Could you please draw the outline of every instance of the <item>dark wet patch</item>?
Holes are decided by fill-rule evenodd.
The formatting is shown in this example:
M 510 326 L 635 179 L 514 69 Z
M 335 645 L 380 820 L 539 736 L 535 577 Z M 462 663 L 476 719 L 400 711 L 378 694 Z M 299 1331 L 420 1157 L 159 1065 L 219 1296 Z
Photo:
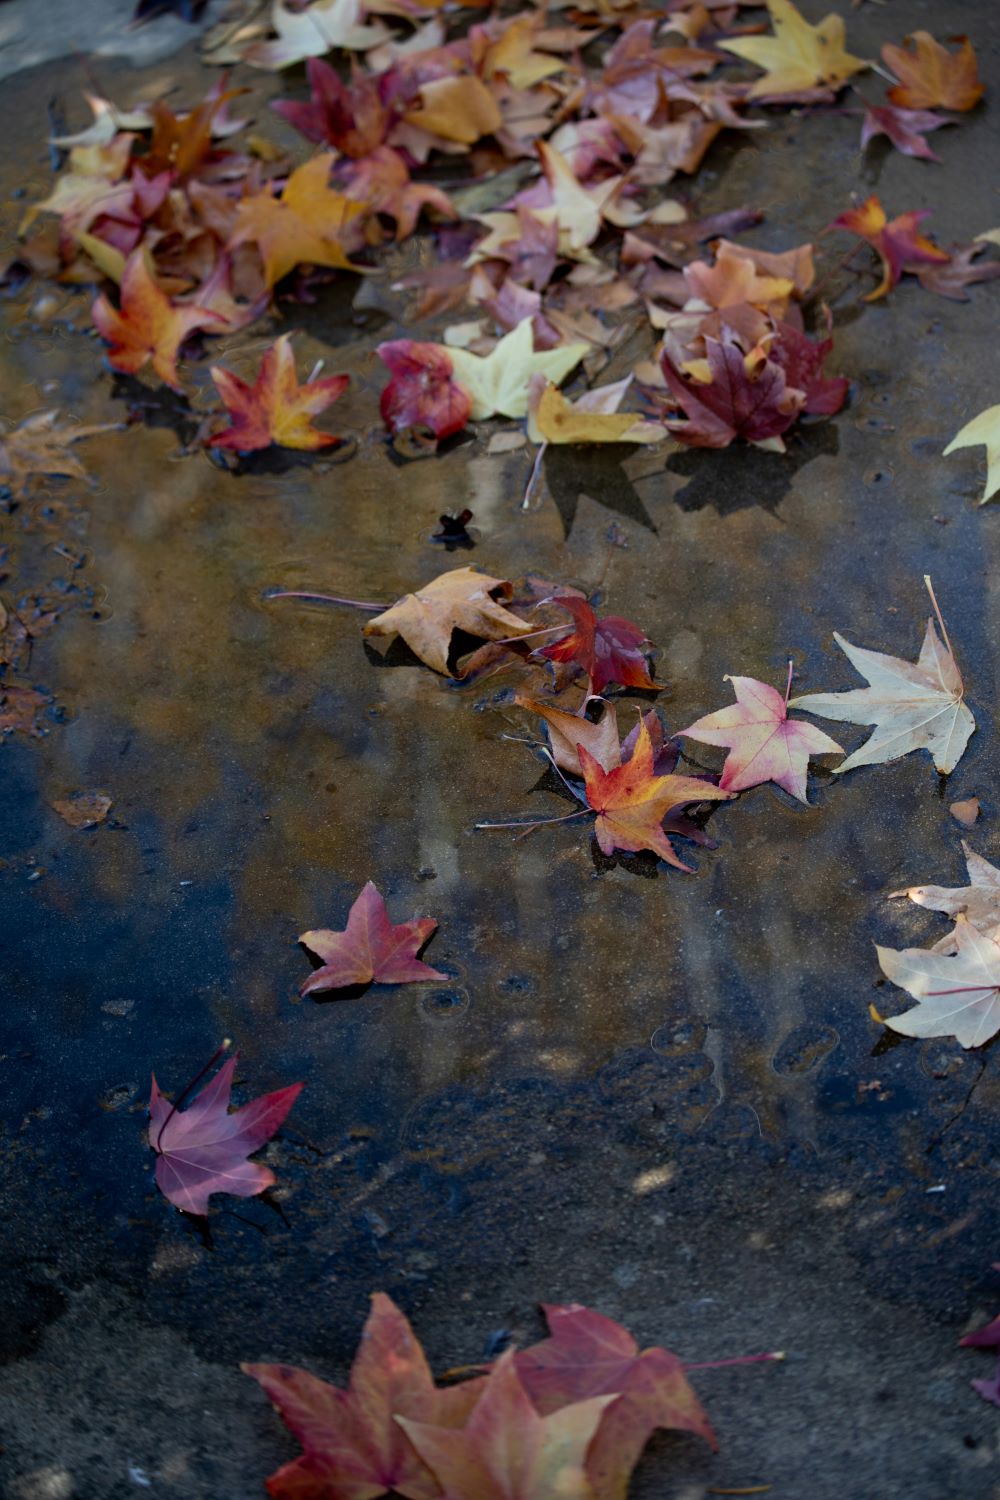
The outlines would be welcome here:
M 753 505 L 774 514 L 794 485 L 797 474 L 816 458 L 834 456 L 840 451 L 836 422 L 825 420 L 812 425 L 800 423 L 786 437 L 787 452 L 783 454 L 764 452 L 749 445 L 739 444 L 725 450 L 691 449 L 670 455 L 665 466 L 669 472 L 688 477 L 691 481 L 671 496 L 681 510 L 694 512 L 710 505 L 723 516 Z
M 543 462 L 545 484 L 561 518 L 564 538 L 568 539 L 573 529 L 580 499 L 585 497 L 656 535 L 657 529 L 632 481 L 624 470 L 624 463 L 632 450 L 630 445 L 596 446 L 548 445 Z

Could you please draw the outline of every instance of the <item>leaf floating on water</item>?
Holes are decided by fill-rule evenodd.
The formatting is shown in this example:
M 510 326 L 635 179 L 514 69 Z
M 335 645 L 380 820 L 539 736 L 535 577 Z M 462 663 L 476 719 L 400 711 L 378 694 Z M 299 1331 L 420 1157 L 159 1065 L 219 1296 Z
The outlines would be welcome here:
M 300 987 L 301 996 L 370 983 L 396 984 L 447 979 L 446 975 L 424 963 L 416 956 L 437 928 L 437 919 L 420 917 L 397 925 L 391 924 L 384 900 L 370 880 L 352 905 L 345 931 L 311 930 L 300 935 L 299 942 L 322 960 L 322 965 Z
M 36 479 L 44 477 L 89 478 L 87 472 L 70 448 L 76 442 L 101 433 L 121 430 L 121 424 L 58 425 L 59 413 L 55 409 L 30 416 L 12 430 L 0 435 L 0 483 L 7 484 L 15 497 L 23 497 Z

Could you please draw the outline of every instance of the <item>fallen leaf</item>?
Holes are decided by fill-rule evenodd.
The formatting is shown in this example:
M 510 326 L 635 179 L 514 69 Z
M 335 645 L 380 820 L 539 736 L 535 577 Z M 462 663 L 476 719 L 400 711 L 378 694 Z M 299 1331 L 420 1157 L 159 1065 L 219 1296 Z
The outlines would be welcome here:
M 842 753 L 844 748 L 810 724 L 788 718 L 788 700 L 773 687 L 750 677 L 726 676 L 733 685 L 737 703 L 703 717 L 678 734 L 706 744 L 730 747 L 718 785 L 725 791 L 738 792 L 772 781 L 801 802 L 808 804 L 806 784 L 809 758 L 823 754 Z
M 1000 1030 L 1000 944 L 996 939 L 1000 932 L 993 928 L 993 935 L 979 931 L 963 914 L 956 915 L 952 953 L 918 948 L 895 950 L 876 945 L 879 963 L 887 978 L 914 997 L 919 1005 L 899 1016 L 884 1018 L 887 1026 L 901 1034 L 918 1038 L 952 1036 L 966 1049 L 983 1045 Z
M 91 125 L 85 129 L 70 135 L 50 137 L 50 144 L 67 148 L 78 146 L 108 146 L 119 133 L 146 130 L 152 127 L 152 117 L 147 106 L 131 111 L 120 110 L 110 99 L 84 91 L 84 97 L 91 111 L 93 118 Z
M 787 385 L 804 393 L 803 413 L 833 415 L 843 407 L 849 388 L 849 381 L 844 377 L 831 377 L 823 373 L 823 366 L 833 347 L 832 336 L 816 341 L 809 338 L 798 326 L 785 322 L 778 322 L 768 350 L 768 359 L 784 369 Z M 832 323 L 828 316 L 828 326 Z
M 560 444 L 573 443 L 603 443 L 616 442 L 654 444 L 668 436 L 662 424 L 644 420 L 637 413 L 620 413 L 616 408 L 631 380 L 630 376 L 613 386 L 595 388 L 585 393 L 573 403 L 569 402 L 551 382 L 541 380 L 541 389 L 529 396 L 529 436 L 532 441 Z
M 964 839 L 962 844 L 970 884 L 966 887 L 948 888 L 930 885 L 918 885 L 890 893 L 890 899 L 907 898 L 918 905 L 954 918 L 962 914 L 977 930 L 985 933 L 1000 927 L 1000 871 L 986 859 L 972 851 Z M 947 935 L 934 948 L 950 951 L 951 936 Z
M 973 715 L 965 704 L 962 677 L 950 647 L 942 646 L 932 618 L 928 620 L 923 647 L 916 663 L 854 646 L 834 631 L 834 638 L 857 671 L 871 684 L 867 688 L 837 693 L 810 693 L 792 699 L 789 705 L 824 718 L 876 726 L 870 738 L 834 770 L 839 775 L 857 766 L 888 762 L 920 748 L 929 750 L 938 773 L 946 775 L 956 767 L 976 726 Z
M 571 775 L 583 777 L 583 770 L 576 748 L 582 744 L 605 771 L 610 770 L 621 764 L 621 746 L 615 704 L 603 702 L 601 718 L 595 722 L 574 713 L 570 713 L 525 696 L 515 695 L 515 704 L 539 715 L 547 725 L 552 756 L 557 766 Z
M 867 62 L 845 52 L 845 22 L 833 13 L 814 26 L 806 21 L 790 0 L 766 0 L 775 32 L 773 37 L 750 37 L 718 42 L 718 46 L 766 70 L 766 76 L 756 81 L 749 90 L 750 99 L 807 93 L 819 88 L 837 90 L 852 75 L 868 66 Z
M 414 593 L 405 595 L 385 611 L 366 623 L 362 633 L 367 637 L 392 638 L 399 635 L 420 659 L 437 671 L 449 676 L 448 661 L 452 632 L 457 629 L 484 640 L 499 640 L 533 633 L 532 625 L 504 608 L 500 600 L 509 600 L 514 593 L 511 584 L 466 567 L 445 572 Z
M 943 456 L 947 456 L 960 449 L 968 447 L 985 446 L 987 450 L 987 472 L 986 487 L 979 504 L 985 504 L 1000 488 L 1000 403 L 983 411 L 963 426 L 943 451 Z
M 281 0 L 275 0 L 271 13 L 271 26 L 277 34 L 276 40 L 253 44 L 241 50 L 241 58 L 252 65 L 271 70 L 278 70 L 311 57 L 319 57 L 337 47 L 353 50 L 365 50 L 389 39 L 389 34 L 384 27 L 363 25 L 364 7 L 361 0 L 315 0 L 307 8 L 296 11 L 291 9 Z
M 242 1364 L 241 1369 L 257 1381 L 305 1452 L 271 1476 L 266 1487 L 274 1500 L 372 1500 L 390 1490 L 411 1500 L 433 1500 L 441 1494 L 438 1485 L 404 1432 L 398 1417 L 433 1423 L 440 1428 L 462 1426 L 486 1383 L 481 1378 L 444 1389 L 437 1388 L 423 1351 L 406 1317 L 387 1295 L 376 1292 L 354 1360 L 347 1390 L 339 1389 L 301 1369 L 285 1364 Z
M 519 1378 L 543 1418 L 568 1404 L 615 1394 L 619 1399 L 605 1411 L 587 1453 L 585 1468 L 597 1500 L 625 1500 L 629 1478 L 651 1434 L 659 1428 L 692 1432 L 704 1438 L 714 1449 L 717 1445 L 710 1423 L 685 1375 L 680 1358 L 658 1346 L 642 1351 L 627 1330 L 611 1319 L 577 1304 L 568 1306 L 543 1305 L 551 1337 L 516 1354 L 514 1361 Z
M 5 683 L 0 685 L 0 734 L 21 731 L 33 736 L 40 736 L 44 732 L 38 721 L 40 715 L 52 702 L 51 697 L 33 688 L 21 684 Z
M 16 428 L 0 435 L 0 483 L 8 487 L 15 498 L 24 497 L 36 477 L 48 476 L 88 479 L 87 472 L 68 448 L 77 441 L 105 432 L 121 430 L 117 424 L 58 426 L 59 413 L 54 410 L 34 414 L 23 420 Z
M 904 271 L 916 269 L 922 265 L 948 262 L 949 254 L 918 232 L 918 225 L 931 214 L 930 210 L 909 211 L 889 220 L 877 195 L 871 194 L 859 208 L 850 210 L 838 216 L 829 227 L 844 229 L 859 236 L 876 250 L 883 264 L 883 281 L 863 299 L 869 302 L 881 298 L 899 282 Z
M 573 618 L 574 628 L 556 642 L 538 648 L 538 654 L 551 661 L 573 664 L 588 674 L 588 695 L 600 696 L 610 683 L 642 689 L 654 689 L 657 685 L 650 677 L 647 661 L 642 648 L 651 644 L 642 630 L 624 617 L 610 616 L 599 618 L 586 600 L 567 595 L 553 599 L 553 603 L 567 610 Z
M 332 145 L 338 152 L 355 159 L 362 158 L 383 144 L 392 116 L 382 100 L 377 80 L 360 71 L 355 71 L 349 84 L 343 81 L 333 67 L 318 58 L 310 58 L 305 68 L 311 93 L 309 101 L 273 100 L 270 107 L 311 142 Z
M 532 317 L 526 317 L 509 333 L 503 336 L 488 356 L 480 356 L 463 349 L 449 349 L 455 381 L 468 393 L 471 403 L 470 417 L 474 420 L 481 420 L 497 414 L 517 419 L 527 415 L 530 380 L 533 375 L 540 374 L 555 383 L 560 383 L 590 350 L 589 343 L 576 342 L 536 352 L 533 343 Z
M 375 983 L 395 984 L 447 979 L 446 975 L 430 967 L 415 956 L 429 940 L 438 924 L 435 918 L 416 918 L 395 926 L 390 922 L 384 900 L 372 881 L 368 881 L 351 907 L 345 931 L 311 930 L 300 935 L 298 941 L 323 961 L 299 989 L 302 996 L 334 989 Z
M 55 800 L 49 804 L 69 826 L 76 829 L 90 828 L 104 822 L 112 805 L 112 798 L 101 792 L 92 792 L 78 791 L 63 799 Z
M 697 447 L 724 448 L 740 436 L 750 442 L 764 442 L 778 437 L 792 425 L 804 403 L 804 393 L 788 385 L 783 367 L 756 351 L 747 357 L 732 337 L 704 338 L 708 368 L 713 379 L 706 383 L 687 377 L 674 365 L 665 349 L 661 357 L 661 368 L 667 384 L 688 420 L 667 420 L 666 427 L 680 441 Z
M 193 1214 L 206 1214 L 211 1194 L 222 1192 L 245 1198 L 262 1192 L 276 1181 L 271 1169 L 246 1159 L 275 1134 L 286 1118 L 304 1084 L 293 1084 L 252 1101 L 232 1113 L 228 1112 L 233 1077 L 239 1054 L 229 1059 L 186 1109 L 179 1109 L 160 1093 L 154 1074 L 150 1100 L 149 1145 L 157 1153 L 156 1182 L 161 1191 L 176 1207 Z
M 391 378 L 380 395 L 380 409 L 383 420 L 391 432 L 397 433 L 411 426 L 427 426 L 439 440 L 461 430 L 469 419 L 472 402 L 466 390 L 455 381 L 452 352 L 441 345 L 402 339 L 378 344 L 376 352 L 390 370 Z
M 863 150 L 875 136 L 885 135 L 896 149 L 908 156 L 939 162 L 939 158 L 923 138 L 925 134 L 954 122 L 926 110 L 900 108 L 892 105 L 876 106 L 868 105 L 865 111 L 862 129 L 861 144 Z
M 566 61 L 534 47 L 544 23 L 537 13 L 517 16 L 507 24 L 499 38 L 489 46 L 484 62 L 484 75 L 489 81 L 498 74 L 506 75 L 515 90 L 530 89 L 549 77 L 567 68 Z
M 208 446 L 231 449 L 243 453 L 266 448 L 273 444 L 296 450 L 316 450 L 339 441 L 339 437 L 316 430 L 311 420 L 337 400 L 349 383 L 348 375 L 336 375 L 299 384 L 289 334 L 283 334 L 264 352 L 257 376 L 252 386 L 228 370 L 214 365 L 209 373 L 232 419 L 229 427 L 204 439 Z
M 953 802 L 949 806 L 949 812 L 964 828 L 972 828 L 978 819 L 981 809 L 977 798 L 974 797 Z M 998 915 L 998 922 L 1000 922 L 1000 915 Z
M 972 244 L 954 248 L 946 261 L 922 266 L 916 272 L 920 284 L 924 289 L 956 301 L 966 302 L 970 300 L 968 289 L 970 285 L 1000 278 L 1000 261 L 977 259 L 987 247 L 983 244 Z
M 584 1471 L 584 1458 L 606 1408 L 615 1400 L 615 1396 L 598 1396 L 566 1407 L 546 1417 L 539 1416 L 518 1378 L 513 1351 L 508 1351 L 496 1362 L 466 1426 L 461 1431 L 399 1417 L 398 1423 L 433 1473 L 448 1500 L 560 1500 L 593 1500 L 593 1492 Z
M 387 146 L 380 146 L 359 161 L 345 165 L 342 176 L 347 195 L 361 203 L 369 214 L 387 216 L 395 221 L 397 240 L 401 240 L 413 233 L 422 212 L 433 208 L 441 218 L 453 219 L 457 216 L 452 203 L 444 192 L 431 184 L 413 182 L 406 162 L 400 153 Z
M 113 368 L 127 374 L 136 374 L 149 360 L 160 380 L 174 390 L 182 390 L 177 368 L 180 345 L 196 330 L 217 328 L 222 320 L 208 308 L 172 303 L 159 287 L 152 273 L 147 252 L 141 246 L 129 256 L 123 272 L 120 291 L 120 309 L 115 309 L 104 293 L 99 295 L 92 307 L 92 318 L 100 334 L 111 345 L 107 358 Z
M 479 77 L 473 73 L 430 80 L 421 84 L 419 104 L 409 109 L 403 117 L 406 123 L 449 142 L 468 146 L 499 129 L 502 123 L 502 116 L 496 100 Z
M 906 38 L 909 48 L 887 43 L 882 48 L 882 58 L 901 81 L 888 92 L 893 104 L 913 110 L 941 107 L 961 111 L 973 109 L 985 91 L 979 80 L 976 57 L 968 37 L 962 36 L 952 39 L 963 43 L 958 53 L 951 53 L 927 32 L 922 30 Z
M 343 236 L 364 211 L 364 205 L 329 187 L 330 169 L 337 156 L 332 152 L 325 152 L 297 168 L 289 176 L 279 198 L 266 191 L 240 200 L 237 210 L 236 227 L 227 248 L 232 249 L 246 243 L 255 243 L 260 251 L 267 286 L 273 286 L 299 264 L 355 270 L 344 247 Z
M 587 804 L 597 813 L 595 832 L 600 849 L 608 856 L 618 849 L 628 852 L 649 849 L 674 867 L 693 873 L 677 856 L 662 827 L 663 818 L 672 809 L 680 805 L 706 801 L 729 800 L 734 794 L 695 777 L 671 775 L 654 776 L 654 751 L 648 727 L 644 721 L 638 734 L 633 754 L 626 763 L 606 771 L 581 743 L 577 748 L 584 775 Z

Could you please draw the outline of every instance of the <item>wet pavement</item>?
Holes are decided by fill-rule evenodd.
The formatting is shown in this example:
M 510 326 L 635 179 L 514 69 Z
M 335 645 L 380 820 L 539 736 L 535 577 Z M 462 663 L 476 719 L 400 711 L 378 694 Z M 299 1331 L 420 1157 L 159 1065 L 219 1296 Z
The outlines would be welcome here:
M 488 454 L 486 432 L 409 463 L 389 447 L 378 419 L 376 340 L 412 329 L 390 279 L 361 293 L 348 279 L 284 311 L 303 371 L 320 358 L 353 376 L 335 416 L 356 447 L 344 461 L 249 462 L 235 475 L 182 448 L 195 419 L 106 370 L 79 292 L 35 284 L 4 303 L 0 365 L 8 419 L 53 406 L 90 423 L 146 418 L 76 449 L 96 483 L 52 485 L 0 516 L 5 601 L 39 598 L 60 617 L 34 644 L 25 678 L 51 698 L 35 735 L 8 734 L 1 745 L 0 918 L 7 979 L 2 1051 L 3 1343 L 0 1488 L 14 1500 L 243 1499 L 295 1448 L 237 1363 L 281 1358 L 342 1379 L 372 1289 L 388 1290 L 410 1314 L 437 1369 L 479 1358 L 495 1335 L 533 1336 L 536 1301 L 586 1301 L 693 1361 L 783 1347 L 784 1366 L 704 1372 L 694 1379 L 722 1440 L 719 1457 L 673 1434 L 653 1441 L 630 1493 L 693 1500 L 715 1487 L 764 1485 L 788 1500 L 997 1500 L 998 1414 L 968 1388 L 985 1361 L 954 1346 L 963 1330 L 997 1310 L 997 1048 L 966 1054 L 949 1041 L 887 1043 L 867 1012 L 903 1000 L 881 984 L 872 941 L 903 947 L 941 936 L 940 918 L 884 896 L 911 882 L 963 883 L 955 799 L 976 794 L 985 809 L 969 843 L 997 859 L 999 506 L 978 509 L 983 452 L 940 453 L 966 419 L 996 399 L 997 291 L 987 284 L 958 305 L 908 282 L 874 307 L 844 278 L 830 370 L 852 381 L 840 416 L 793 429 L 787 457 L 748 450 L 550 454 L 529 511 L 522 508 L 533 453 Z M 810 808 L 763 787 L 711 816 L 715 851 L 688 846 L 694 877 L 638 857 L 603 858 L 584 824 L 545 827 L 523 842 L 474 823 L 566 811 L 529 747 L 504 674 L 465 686 L 443 680 L 398 649 L 383 658 L 363 644 L 356 612 L 266 598 L 276 586 L 388 601 L 455 564 L 514 579 L 532 572 L 591 590 L 658 643 L 659 704 L 673 729 L 726 702 L 726 671 L 781 681 L 791 656 L 799 692 L 856 685 L 830 633 L 915 658 L 928 608 L 921 575 L 932 573 L 979 727 L 946 785 L 923 754 L 843 777 L 811 776 Z M 860 119 L 834 110 L 714 147 L 695 183 L 699 213 L 750 204 L 767 214 L 747 242 L 779 250 L 813 237 L 855 195 L 877 190 L 891 213 L 929 206 L 942 245 L 1000 223 L 1000 14 L 984 4 L 899 2 L 849 13 L 859 53 L 920 27 L 974 37 L 989 105 L 934 138 L 943 167 L 857 147 Z M 150 1072 L 179 1089 L 226 1035 L 238 1042 L 245 1097 L 303 1078 L 307 1088 L 265 1158 L 279 1178 L 267 1200 L 218 1200 L 205 1241 L 158 1196 L 143 1135 Z M 441 924 L 426 957 L 450 982 L 300 1002 L 302 929 L 338 925 L 367 878 L 376 879 L 395 919 L 430 913 Z M 82 68 L 65 60 L 4 83 L 11 144 L 0 167 L 5 228 L 48 188 L 46 99 L 58 94 L 74 119 Z M 74 831 L 48 805 L 81 788 L 114 798 L 106 824 Z M 473 510 L 474 550 L 450 555 L 431 539 L 442 511 Z M 214 343 L 211 354 L 245 375 L 275 329 Z M 159 66 L 196 98 L 205 82 L 191 49 Z M 102 61 L 99 79 L 117 99 L 155 76 Z M 649 347 L 639 340 L 617 353 L 604 378 L 619 378 Z M 186 367 L 206 410 L 208 363 Z M 838 725 L 850 749 L 866 732 Z

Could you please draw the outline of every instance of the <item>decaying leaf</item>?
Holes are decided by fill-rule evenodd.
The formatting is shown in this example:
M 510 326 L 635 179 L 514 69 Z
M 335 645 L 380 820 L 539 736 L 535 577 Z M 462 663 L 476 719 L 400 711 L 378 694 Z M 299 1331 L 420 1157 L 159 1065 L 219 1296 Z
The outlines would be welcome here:
M 948 456 L 961 448 L 983 446 L 987 449 L 987 470 L 986 487 L 979 504 L 984 504 L 1000 490 L 1000 403 L 983 411 L 963 426 L 943 451 L 943 456 Z
M 271 1169 L 246 1159 L 268 1141 L 282 1125 L 304 1084 L 298 1083 L 260 1097 L 229 1114 L 229 1101 L 238 1055 L 232 1056 L 186 1109 L 179 1109 L 160 1093 L 154 1074 L 150 1100 L 149 1145 L 157 1153 L 156 1180 L 161 1192 L 177 1207 L 192 1214 L 206 1214 L 210 1195 L 222 1192 L 242 1197 L 258 1195 L 276 1181 Z
M 551 1337 L 515 1355 L 515 1366 L 523 1386 L 543 1417 L 568 1404 L 614 1394 L 620 1398 L 602 1414 L 598 1430 L 588 1450 L 585 1467 L 596 1500 L 625 1500 L 629 1478 L 651 1434 L 660 1428 L 692 1432 L 717 1446 L 709 1421 L 685 1375 L 682 1360 L 664 1348 L 654 1347 L 642 1351 L 626 1328 L 599 1313 L 576 1304 L 543 1306 Z
M 95 301 L 91 314 L 98 330 L 110 346 L 108 360 L 113 368 L 128 374 L 136 374 L 149 360 L 158 379 L 175 390 L 182 390 L 177 369 L 177 359 L 181 344 L 196 330 L 218 328 L 222 319 L 208 308 L 172 303 L 158 285 L 152 273 L 147 252 L 140 247 L 127 259 L 121 282 L 120 309 L 115 309 L 103 292 Z
M 929 33 L 921 29 L 905 40 L 913 46 L 905 47 L 886 43 L 882 49 L 883 59 L 901 81 L 888 92 L 893 104 L 913 110 L 941 107 L 961 111 L 971 110 L 983 95 L 984 89 L 979 79 L 976 57 L 968 38 L 964 36 L 952 38 L 962 44 L 958 53 L 951 53 Z
M 916 663 L 854 646 L 834 631 L 834 638 L 857 671 L 871 684 L 867 688 L 838 693 L 809 693 L 792 699 L 789 705 L 824 718 L 876 726 L 870 738 L 834 770 L 839 775 L 857 766 L 887 762 L 918 749 L 928 750 L 939 773 L 948 775 L 958 763 L 976 726 L 974 717 L 964 702 L 964 683 L 950 646 L 941 644 L 933 619 L 929 619 L 922 650 Z
M 389 1491 L 412 1500 L 435 1500 L 441 1490 L 396 1418 L 434 1424 L 437 1429 L 462 1427 L 486 1382 L 481 1378 L 447 1388 L 437 1388 L 420 1344 L 405 1316 L 386 1294 L 376 1292 L 351 1371 L 348 1390 L 341 1390 L 299 1368 L 284 1364 L 245 1364 L 240 1367 L 257 1381 L 305 1452 L 276 1472 L 266 1485 L 274 1500 L 371 1500 Z
M 65 798 L 52 801 L 50 805 L 69 826 L 76 829 L 93 828 L 105 820 L 112 805 L 112 798 L 105 793 L 93 791 L 78 791 Z
M 912 948 L 899 951 L 876 945 L 880 966 L 889 979 L 916 999 L 919 1005 L 899 1016 L 884 1018 L 887 1026 L 904 1035 L 916 1037 L 953 1036 L 965 1049 L 983 1045 L 1000 1030 L 1000 929 L 982 933 L 966 916 L 958 913 L 952 939 L 952 951 Z
M 608 856 L 617 849 L 633 852 L 648 849 L 676 868 L 693 873 L 677 856 L 662 826 L 665 815 L 678 806 L 699 802 L 729 800 L 734 794 L 696 777 L 654 774 L 654 750 L 648 727 L 643 721 L 631 757 L 623 764 L 606 771 L 581 743 L 576 749 L 584 773 L 586 802 L 597 814 L 595 832 L 600 849 Z
M 673 362 L 665 349 L 661 357 L 661 368 L 667 385 L 686 415 L 687 420 L 669 419 L 665 425 L 677 439 L 694 447 L 725 448 L 739 436 L 752 443 L 767 443 L 781 447 L 780 437 L 793 423 L 805 404 L 805 393 L 789 384 L 784 368 L 757 349 L 746 356 L 734 338 L 727 336 L 721 340 L 705 337 L 709 381 L 688 377 Z
M 810 724 L 788 718 L 788 700 L 772 687 L 751 677 L 726 677 L 733 685 L 737 701 L 734 705 L 703 717 L 678 734 L 708 744 L 730 746 L 719 782 L 721 789 L 738 793 L 771 780 L 803 803 L 808 803 L 806 783 L 809 758 L 823 754 L 842 753 L 844 748 Z
M 918 232 L 918 227 L 930 214 L 930 210 L 909 211 L 889 220 L 877 195 L 871 194 L 859 208 L 846 211 L 837 217 L 829 227 L 845 229 L 866 241 L 876 250 L 882 262 L 883 276 L 878 286 L 864 297 L 868 302 L 879 299 L 898 283 L 904 271 L 914 271 L 923 265 L 948 262 L 950 258 L 946 252 Z
M 59 426 L 59 411 L 51 410 L 31 415 L 13 429 L 0 435 L 0 484 L 6 485 L 16 498 L 21 498 L 27 493 L 35 479 L 48 476 L 88 479 L 87 472 L 69 448 L 78 441 L 105 432 L 120 430 L 118 424 Z
M 924 139 L 925 134 L 953 122 L 928 110 L 906 109 L 891 105 L 876 106 L 868 105 L 865 111 L 861 140 L 863 150 L 875 136 L 885 135 L 896 149 L 905 155 L 937 162 L 941 160 Z
M 298 941 L 322 960 L 322 964 L 300 987 L 301 996 L 370 983 L 398 984 L 448 978 L 422 961 L 417 956 L 437 928 L 437 919 L 420 917 L 397 925 L 391 924 L 384 900 L 372 881 L 368 881 L 352 906 L 345 931 L 311 930 L 300 935 Z
M 569 611 L 575 625 L 559 640 L 538 648 L 538 654 L 550 661 L 573 664 L 588 675 L 588 693 L 599 697 L 610 683 L 642 689 L 654 689 L 657 685 L 651 678 L 643 648 L 651 644 L 639 627 L 623 617 L 609 616 L 599 618 L 586 600 L 572 595 L 556 596 L 551 602 Z
M 405 595 L 388 609 L 365 624 L 364 636 L 388 639 L 400 636 L 417 656 L 437 671 L 449 676 L 448 659 L 453 630 L 460 630 L 484 640 L 500 640 L 533 633 L 532 625 L 504 608 L 501 601 L 510 599 L 514 593 L 511 584 L 466 567 L 444 573 L 413 593 Z
M 652 444 L 663 440 L 668 435 L 662 424 L 644 420 L 638 414 L 618 412 L 618 406 L 631 382 L 631 376 L 613 385 L 591 389 L 573 402 L 569 402 L 551 382 L 537 376 L 532 378 L 532 387 L 529 399 L 529 436 L 532 441 L 558 444 L 573 443 L 633 443 Z
M 962 846 L 965 855 L 969 883 L 967 887 L 951 888 L 929 885 L 917 885 L 890 893 L 890 899 L 907 898 L 921 906 L 954 918 L 963 915 L 974 928 L 987 934 L 1000 926 L 1000 871 L 982 856 L 974 852 L 963 839 Z M 938 950 L 951 951 L 951 936 L 947 935 L 934 946 Z
M 427 426 L 439 440 L 463 429 L 470 417 L 472 402 L 466 390 L 455 381 L 451 351 L 439 344 L 403 339 L 379 344 L 376 352 L 389 369 L 391 377 L 380 396 L 380 411 L 388 429 L 395 434 L 412 426 Z
M 211 376 L 231 417 L 231 426 L 205 440 L 210 446 L 248 452 L 269 447 L 273 444 L 296 450 L 314 450 L 339 442 L 337 435 L 324 433 L 313 426 L 312 419 L 337 400 L 349 383 L 348 375 L 336 375 L 299 384 L 289 334 L 283 334 L 264 352 L 256 379 L 252 386 L 231 372 L 217 366 L 212 367 Z
M 766 0 L 775 32 L 772 37 L 750 37 L 718 43 L 720 47 L 766 70 L 765 76 L 754 83 L 750 91 L 750 98 L 776 98 L 809 94 L 816 90 L 838 90 L 853 74 L 869 66 L 864 60 L 850 55 L 845 49 L 845 28 L 843 20 L 837 14 L 830 14 L 814 26 L 806 21 L 790 0 Z
M 583 777 L 583 771 L 577 751 L 581 743 L 593 758 L 607 771 L 621 764 L 621 746 L 615 705 L 611 702 L 604 702 L 600 719 L 594 721 L 525 696 L 517 695 L 514 702 L 541 717 L 547 726 L 552 757 L 558 767 L 577 777 Z
M 593 1500 L 593 1492 L 583 1467 L 587 1451 L 607 1407 L 617 1399 L 614 1395 L 600 1395 L 562 1407 L 546 1417 L 539 1416 L 518 1376 L 513 1350 L 506 1353 L 495 1364 L 466 1426 L 461 1431 L 400 1417 L 398 1422 L 428 1467 L 432 1470 L 448 1500 L 564 1500 Z
M 242 199 L 238 206 L 235 229 L 228 246 L 232 249 L 246 243 L 255 243 L 260 251 L 267 286 L 273 286 L 299 264 L 345 269 L 353 269 L 344 242 L 353 222 L 364 212 L 364 205 L 329 187 L 329 176 L 336 154 L 326 151 L 292 171 L 278 199 L 267 191 Z
M 974 826 L 981 812 L 981 806 L 976 796 L 965 799 L 961 799 L 949 804 L 949 812 L 962 826 L 968 829 Z

